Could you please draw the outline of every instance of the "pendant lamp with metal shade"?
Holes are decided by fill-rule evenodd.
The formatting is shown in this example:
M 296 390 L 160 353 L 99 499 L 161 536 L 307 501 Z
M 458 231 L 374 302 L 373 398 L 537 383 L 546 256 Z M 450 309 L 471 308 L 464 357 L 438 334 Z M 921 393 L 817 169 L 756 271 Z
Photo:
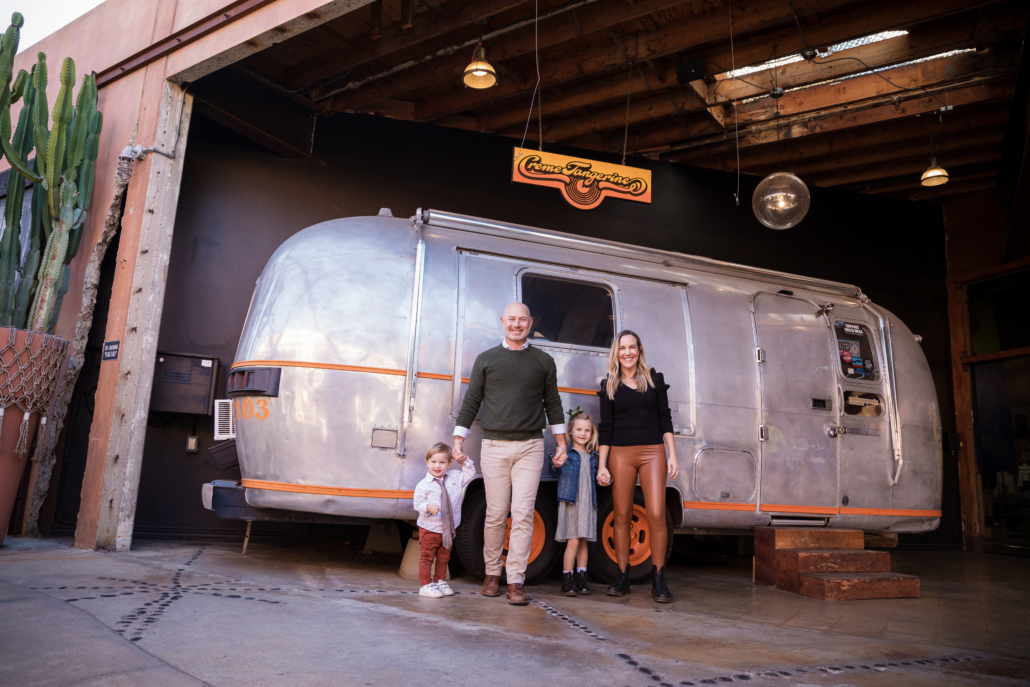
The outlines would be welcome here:
M 462 80 L 467 87 L 479 90 L 493 87 L 497 82 L 496 69 L 486 60 L 485 51 L 482 41 L 482 28 L 485 21 L 480 20 L 480 39 L 475 48 L 472 61 L 463 73 Z
M 921 176 L 921 185 L 929 187 L 937 186 L 945 184 L 949 181 L 949 176 L 946 170 L 938 165 L 937 160 L 934 154 L 933 141 L 933 136 L 931 136 L 931 155 L 930 166 L 925 170 Z

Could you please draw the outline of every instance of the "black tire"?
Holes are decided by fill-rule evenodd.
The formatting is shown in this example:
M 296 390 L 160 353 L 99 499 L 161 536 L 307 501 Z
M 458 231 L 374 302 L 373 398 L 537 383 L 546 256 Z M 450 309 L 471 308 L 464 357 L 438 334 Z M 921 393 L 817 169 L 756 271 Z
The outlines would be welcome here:
M 482 580 L 485 576 L 485 564 L 483 555 L 486 506 L 486 497 L 481 483 L 471 485 L 466 495 L 462 508 L 462 521 L 456 533 L 456 552 L 464 568 L 477 579 Z M 537 584 L 548 575 L 561 554 L 561 548 L 554 538 L 557 524 L 557 500 L 554 486 L 548 483 L 542 483 L 538 491 L 535 504 L 536 512 L 540 515 L 545 527 L 543 548 L 537 557 L 528 564 L 525 577 L 525 584 L 530 585 Z M 505 572 L 502 568 L 501 583 L 507 582 Z
M 602 539 L 604 532 L 604 525 L 613 512 L 612 492 L 610 488 L 598 488 L 598 507 L 597 542 L 588 542 L 589 568 L 592 575 L 604 583 L 611 583 L 618 574 L 618 565 L 614 557 L 607 552 Z M 653 566 L 649 555 L 643 561 L 630 567 L 630 581 L 635 584 L 646 582 L 650 577 Z M 668 541 L 664 559 L 667 563 L 672 551 L 674 526 L 671 511 L 666 504 L 665 519 Z M 646 504 L 642 492 L 638 489 L 634 498 L 634 503 L 642 507 Z M 614 542 L 609 542 L 609 546 L 614 550 Z

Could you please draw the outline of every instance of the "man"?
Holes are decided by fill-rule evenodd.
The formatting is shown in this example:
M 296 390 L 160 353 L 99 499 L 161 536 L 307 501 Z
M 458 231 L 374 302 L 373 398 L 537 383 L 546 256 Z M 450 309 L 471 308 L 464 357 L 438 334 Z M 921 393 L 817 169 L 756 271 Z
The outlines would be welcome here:
M 453 452 L 455 459 L 464 459 L 463 442 L 482 404 L 481 426 L 484 436 L 480 461 L 487 503 L 484 539 L 485 578 L 482 588 L 482 595 L 498 597 L 506 522 L 510 507 L 512 526 L 506 563 L 508 587 L 507 598 L 511 605 L 526 605 L 529 601 L 523 587 L 532 538 L 535 501 L 544 459 L 543 428 L 548 423 L 558 443 L 556 458 L 567 454 L 563 409 L 557 387 L 556 366 L 550 355 L 529 345 L 528 338 L 533 322 L 528 307 L 521 303 L 511 303 L 505 310 L 501 321 L 505 337 L 501 344 L 480 354 L 474 364 L 465 398 L 454 429 Z

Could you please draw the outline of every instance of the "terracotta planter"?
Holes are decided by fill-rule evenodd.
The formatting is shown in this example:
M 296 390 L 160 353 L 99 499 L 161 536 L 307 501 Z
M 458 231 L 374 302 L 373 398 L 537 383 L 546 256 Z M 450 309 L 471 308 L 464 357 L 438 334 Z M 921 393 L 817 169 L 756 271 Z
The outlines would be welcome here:
M 3 418 L 0 424 L 0 545 L 2 545 L 27 460 L 29 448 L 41 416 L 46 413 L 67 351 L 68 342 L 58 337 L 12 328 L 0 328 L 0 406 L 3 410 Z

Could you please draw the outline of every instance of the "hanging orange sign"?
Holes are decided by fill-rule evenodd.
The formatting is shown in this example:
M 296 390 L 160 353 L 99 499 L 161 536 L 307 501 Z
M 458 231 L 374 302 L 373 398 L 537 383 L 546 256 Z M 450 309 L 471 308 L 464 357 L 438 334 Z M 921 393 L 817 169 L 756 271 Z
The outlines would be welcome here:
M 561 189 L 562 196 L 574 207 L 586 210 L 596 208 L 607 196 L 646 203 L 651 203 L 651 172 L 647 170 L 539 151 L 514 148 L 512 181 Z

